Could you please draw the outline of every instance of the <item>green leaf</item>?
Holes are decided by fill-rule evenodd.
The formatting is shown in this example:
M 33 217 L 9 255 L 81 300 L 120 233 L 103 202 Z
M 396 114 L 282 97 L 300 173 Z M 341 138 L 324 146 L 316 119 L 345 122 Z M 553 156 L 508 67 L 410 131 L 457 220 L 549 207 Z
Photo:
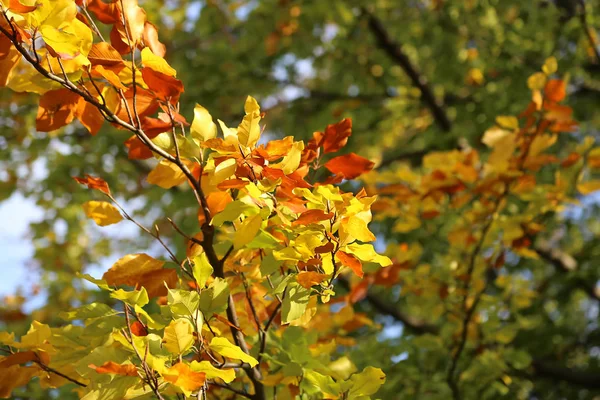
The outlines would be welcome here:
M 118 311 L 112 308 L 105 304 L 101 303 L 93 303 L 88 305 L 83 306 L 71 311 L 65 312 L 61 312 L 59 315 L 60 318 L 71 321 L 72 320 L 85 320 L 98 318 L 105 317 L 118 314 Z
M 215 278 L 215 280 L 210 284 L 208 288 L 202 291 L 200 297 L 200 302 L 199 306 L 201 311 L 208 316 L 214 313 L 218 313 L 224 310 L 227 304 L 229 293 L 229 287 L 226 281 L 220 278 Z
M 310 289 L 307 289 L 294 282 L 288 284 L 287 295 L 284 297 L 282 307 L 282 323 L 287 324 L 300 318 L 305 312 L 310 296 Z
M 258 362 L 255 358 L 243 352 L 241 348 L 229 342 L 229 340 L 223 337 L 214 337 L 209 345 L 210 349 L 214 351 L 224 357 L 240 360 L 247 363 L 252 367 L 256 366 Z
M 194 291 L 175 289 L 168 289 L 167 301 L 172 314 L 176 316 L 191 316 L 195 315 L 199 307 L 200 299 L 198 293 Z

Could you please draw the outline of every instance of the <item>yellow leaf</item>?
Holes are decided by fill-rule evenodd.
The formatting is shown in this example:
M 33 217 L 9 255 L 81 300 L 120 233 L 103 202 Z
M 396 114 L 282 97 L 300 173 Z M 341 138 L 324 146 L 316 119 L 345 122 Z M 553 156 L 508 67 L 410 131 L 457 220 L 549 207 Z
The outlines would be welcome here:
M 556 58 L 552 56 L 546 59 L 545 63 L 542 68 L 543 72 L 547 75 L 550 75 L 556 72 L 558 68 L 557 62 Z
M 196 391 L 204 385 L 206 378 L 206 374 L 203 372 L 196 372 L 190 369 L 190 366 L 182 362 L 179 362 L 172 367 L 167 369 L 162 373 L 165 380 L 179 387 L 188 395 L 191 391 Z
M 191 126 L 190 131 L 192 138 L 199 140 L 201 142 L 211 139 L 215 138 L 217 134 L 217 129 L 216 125 L 213 121 L 212 117 L 206 109 L 200 105 L 196 104 L 194 111 L 194 118 Z
M 360 241 L 365 242 L 370 242 L 376 239 L 375 235 L 368 229 L 367 224 L 364 220 L 356 216 L 351 216 L 353 217 L 348 218 L 345 228 L 350 235 Z
M 496 122 L 500 127 L 512 130 L 520 128 L 519 127 L 519 123 L 517 118 L 513 116 L 500 116 L 496 117 Z
M 235 370 L 231 368 L 229 369 L 222 369 L 216 368 L 208 361 L 202 361 L 200 362 L 196 361 L 192 361 L 190 367 L 192 371 L 205 373 L 207 379 L 213 379 L 217 378 L 221 379 L 226 383 L 230 383 L 235 379 L 236 375 Z
M 193 258 L 194 264 L 192 268 L 193 275 L 199 287 L 202 288 L 205 286 L 207 279 L 211 276 L 213 272 L 213 268 L 210 264 L 205 253 L 204 252 L 198 256 Z
M 229 340 L 223 337 L 214 337 L 211 341 L 209 348 L 224 357 L 240 360 L 247 363 L 252 367 L 256 366 L 258 362 L 255 358 L 243 352 L 241 348 L 229 342 Z
M 485 145 L 491 148 L 495 147 L 496 144 L 501 141 L 509 135 L 511 135 L 511 132 L 501 128 L 495 126 L 489 129 L 485 132 L 483 136 L 482 141 Z
M 360 244 L 354 243 L 349 245 L 342 249 L 344 252 L 352 254 L 362 261 L 367 262 L 372 262 L 377 263 L 384 267 L 388 266 L 392 264 L 392 262 L 387 256 L 379 255 L 371 244 Z
M 217 185 L 232 176 L 235 172 L 237 168 L 237 163 L 235 159 L 230 158 L 222 162 L 216 166 L 212 175 L 209 182 L 213 185 Z
M 106 226 L 117 223 L 123 219 L 121 214 L 118 209 L 111 204 L 107 202 L 103 201 L 89 201 L 85 203 L 84 202 L 83 207 L 84 211 L 87 217 L 91 218 L 100 226 Z
M 164 58 L 161 57 L 154 54 L 150 48 L 146 47 L 141 51 L 142 65 L 155 71 L 172 77 L 176 77 L 176 70 L 171 67 Z
M 181 318 L 171 322 L 164 330 L 164 347 L 171 353 L 178 356 L 186 353 L 192 346 L 194 342 L 194 329 L 191 323 L 187 319 Z
M 281 162 L 274 164 L 269 167 L 279 169 L 281 169 L 287 176 L 297 170 L 301 160 L 302 153 L 304 149 L 304 144 L 301 140 L 293 144 L 291 149 L 287 155 L 283 158 Z
M 579 183 L 577 186 L 577 189 L 580 193 L 585 195 L 589 194 L 598 190 L 600 190 L 600 180 L 594 180 L 583 183 Z
M 167 160 L 162 160 L 150 173 L 147 178 L 147 181 L 152 184 L 155 184 L 161 188 L 168 189 L 183 183 L 186 179 L 186 177 L 179 167 L 173 163 Z
M 37 321 L 33 321 L 26 335 L 21 337 L 21 341 L 19 345 L 14 347 L 34 349 L 37 348 L 43 348 L 46 343 L 45 343 L 52 335 L 50 327 Z
M 542 90 L 545 86 L 547 79 L 546 75 L 545 74 L 541 72 L 537 72 L 530 76 L 527 81 L 527 84 L 530 90 Z
M 259 231 L 262 223 L 263 222 L 261 214 L 256 214 L 256 215 L 249 217 L 244 220 L 239 228 L 236 232 L 234 236 L 233 241 L 234 249 L 238 249 L 244 246 L 249 243 L 255 238 Z
M 238 127 L 238 139 L 240 144 L 249 147 L 254 147 L 260 138 L 261 133 L 259 123 L 261 118 L 260 115 L 260 108 L 256 100 L 252 97 L 248 95 L 245 105 L 245 112 L 246 114 L 242 122 Z

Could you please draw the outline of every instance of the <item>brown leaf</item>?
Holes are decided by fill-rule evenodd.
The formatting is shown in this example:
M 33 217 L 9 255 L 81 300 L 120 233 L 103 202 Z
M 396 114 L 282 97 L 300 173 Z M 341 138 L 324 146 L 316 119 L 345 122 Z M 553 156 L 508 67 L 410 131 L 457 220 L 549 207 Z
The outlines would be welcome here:
M 27 351 L 21 352 L 11 354 L 5 358 L 0 361 L 0 369 L 7 368 L 11 367 L 11 366 L 39 360 L 37 354 L 33 351 Z
M 129 159 L 136 159 L 143 160 L 148 159 L 153 157 L 152 151 L 144 144 L 141 141 L 138 137 L 134 135 L 125 142 L 125 146 L 129 149 L 128 156 Z

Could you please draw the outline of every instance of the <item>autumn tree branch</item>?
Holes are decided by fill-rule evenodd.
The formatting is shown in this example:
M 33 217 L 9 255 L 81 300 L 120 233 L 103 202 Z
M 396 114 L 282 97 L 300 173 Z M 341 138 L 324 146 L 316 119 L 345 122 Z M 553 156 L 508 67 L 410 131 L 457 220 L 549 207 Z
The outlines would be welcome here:
M 363 7 L 362 12 L 368 19 L 369 28 L 375 37 L 381 49 L 404 70 L 414 85 L 421 91 L 423 101 L 429 108 L 437 124 L 443 131 L 448 132 L 452 129 L 452 124 L 443 106 L 436 98 L 426 78 L 413 64 L 409 58 L 402 50 L 402 45 L 394 41 L 378 18 Z

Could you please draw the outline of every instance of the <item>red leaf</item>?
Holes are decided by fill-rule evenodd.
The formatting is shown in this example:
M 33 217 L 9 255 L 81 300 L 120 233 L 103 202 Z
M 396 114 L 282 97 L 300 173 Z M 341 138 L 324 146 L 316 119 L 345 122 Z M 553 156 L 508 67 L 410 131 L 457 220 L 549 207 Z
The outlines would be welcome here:
M 78 183 L 86 185 L 90 189 L 95 189 L 101 191 L 106 194 L 110 196 L 110 190 L 108 185 L 106 181 L 101 178 L 93 177 L 86 174 L 84 178 L 77 177 L 73 177 Z
M 322 146 L 325 154 L 338 151 L 346 145 L 349 137 L 352 133 L 352 121 L 349 117 L 335 124 L 331 124 L 327 126 L 324 133 L 317 132 L 313 135 L 319 146 Z
M 105 24 L 114 24 L 119 22 L 119 13 L 116 2 L 107 3 L 102 0 L 87 0 L 87 9 L 95 14 L 99 21 Z
M 346 179 L 353 179 L 369 171 L 374 167 L 374 163 L 354 153 L 349 153 L 349 154 L 336 157 L 328 161 L 325 165 L 326 168 L 334 174 L 342 176 Z
M 9 6 L 8 8 L 9 10 L 20 14 L 27 13 L 31 12 L 37 9 L 38 5 L 28 6 L 24 5 L 17 0 L 9 0 Z
M 319 209 L 312 209 L 302 213 L 298 219 L 292 223 L 292 226 L 302 225 L 306 225 L 317 222 L 325 220 L 329 220 L 335 215 L 332 213 L 327 213 L 327 214 L 323 211 Z
M 358 277 L 362 278 L 364 275 L 362 268 L 362 264 L 360 260 L 353 255 L 346 253 L 342 251 L 338 251 L 336 254 L 336 258 L 345 266 L 349 267 Z

